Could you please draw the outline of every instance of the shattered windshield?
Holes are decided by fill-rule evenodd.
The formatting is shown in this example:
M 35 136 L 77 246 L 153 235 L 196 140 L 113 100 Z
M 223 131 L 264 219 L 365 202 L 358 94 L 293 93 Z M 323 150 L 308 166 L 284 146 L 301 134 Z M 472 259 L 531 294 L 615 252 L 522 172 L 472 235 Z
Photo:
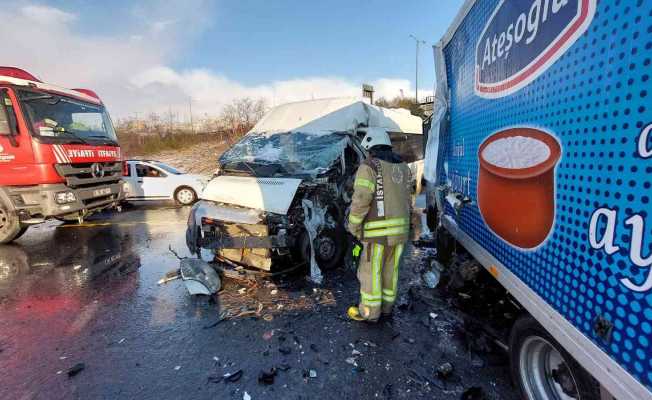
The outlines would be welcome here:
M 336 133 L 325 135 L 317 135 L 298 132 L 290 132 L 270 135 L 260 134 L 248 134 L 230 149 L 221 156 L 219 164 L 228 169 L 229 165 L 234 165 L 244 163 L 251 166 L 264 165 L 280 165 L 283 171 L 289 174 L 319 174 L 329 169 L 333 163 L 342 153 L 349 142 L 349 137 L 345 134 Z
M 29 118 L 34 134 L 43 137 L 67 138 L 73 141 L 99 141 L 115 143 L 117 139 L 112 123 L 103 105 L 94 104 L 63 96 L 55 95 L 43 92 L 37 92 L 21 90 L 19 94 L 21 102 Z

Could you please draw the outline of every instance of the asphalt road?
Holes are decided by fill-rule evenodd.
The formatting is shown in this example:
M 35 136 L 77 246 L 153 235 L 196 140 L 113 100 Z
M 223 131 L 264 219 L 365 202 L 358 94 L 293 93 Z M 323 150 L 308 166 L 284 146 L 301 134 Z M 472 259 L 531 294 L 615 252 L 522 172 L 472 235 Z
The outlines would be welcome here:
M 341 270 L 327 273 L 323 287 L 314 288 L 299 274 L 275 280 L 260 279 L 256 283 L 224 282 L 225 289 L 214 299 L 189 296 L 180 280 L 158 286 L 157 281 L 167 272 L 178 267 L 178 261 L 168 249 L 170 245 L 182 255 L 187 255 L 184 238 L 188 209 L 160 206 L 136 207 L 119 214 L 97 216 L 81 226 L 50 223 L 35 227 L 13 245 L 0 246 L 0 399 L 244 399 L 248 393 L 252 399 L 436 398 L 457 399 L 470 387 L 480 387 L 487 399 L 516 399 L 503 356 L 473 352 L 460 336 L 461 317 L 445 300 L 423 286 L 418 273 L 432 255 L 432 250 L 410 246 L 399 282 L 402 305 L 392 320 L 373 325 L 349 322 L 345 317 L 346 308 L 357 301 L 355 273 Z M 454 374 L 445 381 L 436 377 L 435 369 L 446 361 L 454 366 Z M 277 368 L 273 384 L 259 383 L 260 371 Z M 85 367 L 72 377 L 66 372 L 80 362 Z M 229 318 L 214 326 L 226 310 Z M 242 376 L 223 377 L 241 370 Z

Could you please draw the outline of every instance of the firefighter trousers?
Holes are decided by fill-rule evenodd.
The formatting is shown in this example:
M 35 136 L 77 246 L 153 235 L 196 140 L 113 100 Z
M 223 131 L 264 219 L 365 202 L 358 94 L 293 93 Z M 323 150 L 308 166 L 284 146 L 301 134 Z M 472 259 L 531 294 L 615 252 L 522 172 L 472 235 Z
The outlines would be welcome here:
M 390 315 L 397 295 L 397 288 L 398 276 L 404 245 L 400 244 L 391 246 L 374 243 L 365 243 L 360 259 L 358 271 L 358 278 L 360 282 L 360 303 L 358 309 L 363 318 L 370 321 L 377 321 L 382 314 Z

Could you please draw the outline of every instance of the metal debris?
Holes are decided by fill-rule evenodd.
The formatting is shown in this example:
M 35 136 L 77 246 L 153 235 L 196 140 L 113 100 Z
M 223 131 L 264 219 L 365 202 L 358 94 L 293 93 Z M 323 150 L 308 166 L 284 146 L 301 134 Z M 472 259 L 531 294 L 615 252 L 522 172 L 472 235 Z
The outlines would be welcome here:
M 76 376 L 78 374 L 85 369 L 85 364 L 83 363 L 77 363 L 66 371 L 67 374 L 69 378 Z

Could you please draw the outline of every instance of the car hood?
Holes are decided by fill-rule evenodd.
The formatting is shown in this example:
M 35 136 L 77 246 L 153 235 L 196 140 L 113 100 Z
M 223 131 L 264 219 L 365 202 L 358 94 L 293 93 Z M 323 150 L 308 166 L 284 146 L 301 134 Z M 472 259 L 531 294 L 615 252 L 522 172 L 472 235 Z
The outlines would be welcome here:
M 290 206 L 301 181 L 301 179 L 289 178 L 266 178 L 246 177 L 222 175 L 214 178 L 208 184 L 201 195 L 201 199 L 256 209 L 279 214 L 286 214 Z

